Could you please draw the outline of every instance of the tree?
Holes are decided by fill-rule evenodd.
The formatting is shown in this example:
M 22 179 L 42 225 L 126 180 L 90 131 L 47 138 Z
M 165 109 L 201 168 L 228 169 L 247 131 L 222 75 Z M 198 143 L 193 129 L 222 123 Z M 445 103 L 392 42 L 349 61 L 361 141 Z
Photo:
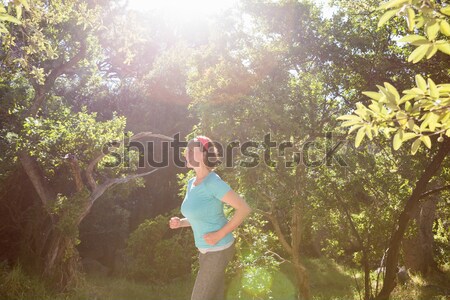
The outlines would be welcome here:
M 103 7 L 90 2 L 70 1 L 61 2 L 33 1 L 17 26 L 3 35 L 1 53 L 2 63 L 0 67 L 3 84 L 8 83 L 2 102 L 3 115 L 7 115 L 7 119 L 2 121 L 3 131 L 8 138 L 11 154 L 16 157 L 32 184 L 40 202 L 40 210 L 35 210 L 39 217 L 31 231 L 29 242 L 38 258 L 43 273 L 52 279 L 57 288 L 64 290 L 78 279 L 78 256 L 75 247 L 78 242 L 78 227 L 96 201 L 110 187 L 154 173 L 157 169 L 140 172 L 121 163 L 116 169 L 107 167 L 115 157 L 110 155 L 107 145 L 114 145 L 123 149 L 127 147 L 125 143 L 151 137 L 172 140 L 167 136 L 145 132 L 134 135 L 125 133 L 125 118 L 115 115 L 108 121 L 98 121 L 96 113 L 89 112 L 83 107 L 76 108 L 64 94 L 70 81 L 78 82 L 92 75 L 88 70 L 98 71 L 97 59 L 101 59 L 98 36 L 102 30 L 101 21 L 114 11 L 106 2 Z M 126 134 L 128 139 L 120 141 Z
M 428 165 L 416 183 L 411 195 L 407 199 L 403 210 L 399 217 L 396 227 L 391 236 L 386 261 L 386 274 L 383 284 L 383 288 L 375 299 L 387 299 L 395 286 L 396 269 L 401 242 L 413 213 L 419 207 L 421 198 L 434 192 L 426 190 L 431 179 L 436 175 L 444 161 L 450 151 L 450 85 L 445 83 L 436 85 L 430 77 L 427 81 L 419 74 L 415 76 L 416 86 L 408 90 L 402 91 L 405 95 L 401 97 L 396 88 L 387 82 L 382 86 L 378 86 L 379 92 L 363 92 L 372 99 L 372 104 L 368 105 L 358 104 L 354 114 L 340 117 L 344 122 L 341 126 L 351 126 L 350 133 L 358 129 L 355 140 L 355 146 L 359 145 L 365 136 L 371 139 L 378 136 L 381 131 L 388 139 L 395 132 L 392 139 L 394 151 L 399 149 L 404 142 L 414 138 L 411 148 L 411 154 L 415 154 L 422 143 L 429 149 L 437 143 L 437 149 Z M 379 20 L 380 27 L 396 14 L 405 15 L 407 19 L 409 31 L 424 28 L 426 37 L 418 35 L 410 35 L 398 40 L 418 46 L 411 54 L 407 60 L 416 63 L 425 57 L 429 59 L 435 55 L 438 50 L 450 56 L 450 43 L 445 38 L 438 41 L 439 31 L 444 36 L 450 35 L 448 22 L 449 8 L 433 1 L 409 1 L 395 0 L 382 4 L 379 8 L 384 10 L 389 9 Z

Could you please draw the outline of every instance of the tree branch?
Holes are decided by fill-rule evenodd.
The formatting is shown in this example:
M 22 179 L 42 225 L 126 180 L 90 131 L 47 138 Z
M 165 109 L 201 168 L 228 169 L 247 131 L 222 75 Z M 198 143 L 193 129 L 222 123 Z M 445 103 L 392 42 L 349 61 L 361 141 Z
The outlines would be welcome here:
M 85 171 L 85 172 L 87 179 L 88 184 L 92 192 L 96 190 L 98 186 L 94 178 L 94 171 L 97 164 L 109 153 L 105 153 L 101 152 L 89 163 Z M 143 138 L 147 138 L 151 137 L 164 139 L 166 140 L 173 141 L 173 138 L 170 137 L 162 134 L 155 134 L 151 132 L 142 132 L 134 135 L 128 140 L 129 142 L 138 140 Z M 111 179 L 109 180 L 113 180 L 115 179 Z
M 275 211 L 274 202 L 269 196 L 262 192 L 258 191 L 257 192 L 257 193 L 268 201 L 270 206 L 271 207 L 270 212 L 265 212 L 261 211 L 271 222 L 274 227 L 274 229 L 282 245 L 288 253 L 292 255 L 293 251 L 292 247 L 287 241 L 284 234 L 281 229 L 279 222 L 274 213 Z
M 80 40 L 80 48 L 79 52 L 72 57 L 69 61 L 62 63 L 57 67 L 53 69 L 46 79 L 44 85 L 34 85 L 35 93 L 33 104 L 26 114 L 29 116 L 35 116 L 42 105 L 44 101 L 46 93 L 50 90 L 57 78 L 61 75 L 68 69 L 74 66 L 85 56 L 86 52 L 86 44 L 85 40 Z
M 420 199 L 422 199 L 431 195 L 442 191 L 443 190 L 450 189 L 450 185 L 447 185 L 445 186 L 428 191 L 424 193 L 420 196 Z

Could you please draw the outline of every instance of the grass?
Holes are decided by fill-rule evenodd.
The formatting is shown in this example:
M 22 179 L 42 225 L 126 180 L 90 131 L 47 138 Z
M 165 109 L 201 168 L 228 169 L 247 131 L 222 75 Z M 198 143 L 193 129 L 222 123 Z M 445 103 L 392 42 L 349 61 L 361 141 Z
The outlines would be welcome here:
M 87 299 L 94 300 L 153 300 L 160 299 L 189 300 L 195 278 L 191 276 L 176 279 L 165 285 L 154 285 L 122 278 L 86 276 L 84 283 L 81 287 L 70 292 L 56 295 L 45 289 L 43 282 L 39 278 L 26 275 L 19 265 L 7 273 L 3 272 L 0 282 L 0 299 L 24 299 L 83 300 Z M 278 272 L 272 274 L 261 268 L 252 268 L 248 270 L 243 270 L 238 274 L 227 279 L 228 284 L 227 299 L 255 300 L 259 299 L 296 300 L 296 291 L 294 281 L 294 269 L 288 264 L 283 264 Z M 354 273 L 361 286 L 362 280 L 362 274 L 344 268 L 329 259 L 322 258 L 320 259 L 305 259 L 304 263 L 308 270 L 313 300 L 360 300 L 355 285 Z M 411 281 L 405 286 L 398 286 L 392 294 L 392 300 L 439 300 L 450 299 L 445 294 L 450 292 L 450 270 L 446 270 L 447 278 L 426 281 L 418 276 L 413 276 Z

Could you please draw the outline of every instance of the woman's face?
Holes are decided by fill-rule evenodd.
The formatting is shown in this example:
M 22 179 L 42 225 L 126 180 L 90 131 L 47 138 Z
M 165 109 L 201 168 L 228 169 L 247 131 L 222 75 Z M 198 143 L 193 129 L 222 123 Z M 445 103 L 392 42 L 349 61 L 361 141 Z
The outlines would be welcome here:
M 202 166 L 204 164 L 203 159 L 203 152 L 202 152 L 200 147 L 201 143 L 196 140 L 192 141 L 194 142 L 191 141 L 186 148 L 185 153 L 184 155 L 187 163 L 187 167 L 190 168 L 198 168 Z

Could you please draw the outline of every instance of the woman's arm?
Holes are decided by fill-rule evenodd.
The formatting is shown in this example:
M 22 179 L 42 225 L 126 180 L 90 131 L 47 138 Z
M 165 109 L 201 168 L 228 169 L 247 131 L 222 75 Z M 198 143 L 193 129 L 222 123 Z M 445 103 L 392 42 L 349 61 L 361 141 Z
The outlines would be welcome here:
M 225 194 L 221 200 L 236 209 L 232 218 L 219 230 L 215 232 L 209 233 L 204 235 L 204 238 L 207 243 L 211 245 L 215 245 L 216 243 L 238 227 L 250 213 L 251 209 L 248 205 L 245 200 L 232 190 L 230 190 Z
M 187 227 L 191 226 L 191 225 L 187 218 L 180 219 L 179 217 L 172 217 L 169 222 L 169 225 L 171 229 L 176 229 L 182 227 Z
M 181 219 L 180 220 L 180 227 L 190 227 L 191 225 L 188 219 L 187 218 L 183 218 Z

